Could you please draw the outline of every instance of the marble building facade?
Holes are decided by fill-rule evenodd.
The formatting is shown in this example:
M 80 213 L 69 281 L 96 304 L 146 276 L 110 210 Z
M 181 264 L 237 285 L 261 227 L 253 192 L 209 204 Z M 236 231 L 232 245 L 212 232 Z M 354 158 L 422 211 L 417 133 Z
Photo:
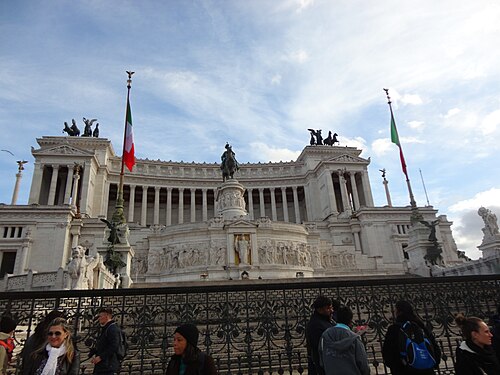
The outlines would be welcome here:
M 219 164 L 193 163 L 153 160 L 138 160 L 133 172 L 125 174 L 124 197 L 124 211 L 130 231 L 129 248 L 123 255 L 127 265 L 121 272 L 125 286 L 205 279 L 220 280 L 247 278 L 271 279 L 297 277 L 404 275 L 412 272 L 407 253 L 410 207 L 375 207 L 368 172 L 370 160 L 360 157 L 361 151 L 352 147 L 306 146 L 295 162 L 241 164 L 235 178 L 241 193 L 225 194 Z M 68 265 L 73 247 L 80 245 L 87 249 L 87 256 L 104 255 L 107 248 L 107 228 L 99 219 L 111 217 L 116 204 L 121 160 L 115 153 L 110 141 L 103 138 L 47 136 L 37 139 L 39 147 L 32 149 L 35 164 L 28 205 L 0 205 L 0 262 L 5 274 L 50 273 Z M 442 248 L 443 266 L 461 265 L 451 231 L 451 223 L 433 207 L 418 208 L 426 221 L 438 220 L 437 237 Z M 221 214 L 225 207 L 237 207 L 236 214 L 229 216 Z

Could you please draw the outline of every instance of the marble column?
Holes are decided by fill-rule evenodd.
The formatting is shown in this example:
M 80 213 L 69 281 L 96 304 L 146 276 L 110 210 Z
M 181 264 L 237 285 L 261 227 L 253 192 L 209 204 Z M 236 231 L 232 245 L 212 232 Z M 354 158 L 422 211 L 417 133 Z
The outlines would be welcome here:
M 154 213 L 153 224 L 155 225 L 159 225 L 159 219 L 160 193 L 160 188 L 159 186 L 155 186 L 154 189 L 155 189 L 154 208 Z
M 70 202 L 72 186 L 73 176 L 73 166 L 69 165 L 66 167 L 68 168 L 68 172 L 66 182 L 65 193 L 64 200 L 64 204 L 69 204 Z
M 73 176 L 73 185 L 71 197 L 71 204 L 72 208 L 76 209 L 78 201 L 78 188 L 80 176 L 80 172 L 81 168 L 80 166 L 75 166 L 76 170 Z
M 306 214 L 307 218 L 306 221 L 312 221 L 314 217 L 312 213 L 312 202 L 310 194 L 310 188 L 309 181 L 308 183 L 304 185 L 305 206 L 306 210 Z M 333 189 L 333 183 L 332 185 L 332 191 Z M 330 175 L 330 179 L 331 181 L 331 177 Z
M 282 199 L 284 222 L 289 222 L 288 205 L 286 193 L 286 187 L 281 187 Z
M 80 212 L 83 214 L 87 213 L 88 201 L 88 196 L 90 183 L 91 169 L 91 163 L 89 162 L 85 162 L 81 174 L 82 172 L 82 184 L 80 204 Z
M 367 170 L 364 170 L 361 175 L 362 179 L 363 191 L 364 194 L 367 207 L 373 207 L 374 205 L 369 179 Z
M 192 223 L 196 222 L 196 200 L 195 198 L 196 190 L 195 188 L 191 188 L 190 191 L 190 222 Z
M 340 186 L 342 201 L 343 211 L 345 212 L 350 210 L 350 204 L 348 196 L 347 188 L 346 183 L 344 176 L 345 171 L 343 170 L 339 170 L 338 173 L 339 178 Z
M 44 166 L 38 162 L 34 162 L 34 169 L 31 187 L 29 197 L 28 204 L 38 204 L 39 202 L 40 197 L 40 193 L 42 186 L 42 181 Z
M 295 221 L 297 224 L 301 224 L 300 209 L 298 197 L 298 189 L 297 185 L 292 187 L 294 204 L 295 217 Z
M 358 210 L 360 207 L 360 202 L 356 184 L 355 177 L 355 172 L 353 171 L 349 172 L 348 171 L 350 178 L 351 189 L 353 197 L 353 202 L 355 207 L 353 207 L 354 210 Z
M 260 213 L 260 217 L 264 217 L 265 215 L 265 207 L 264 194 L 264 190 L 263 188 L 259 188 L 259 197 Z
M 140 225 L 142 226 L 146 226 L 147 222 L 147 200 L 148 190 L 148 186 L 142 186 L 142 199 L 141 214 L 141 218 Z
M 271 202 L 272 221 L 277 221 L 277 214 L 276 205 L 275 192 L 275 188 L 270 188 Z
M 333 182 L 333 177 L 330 171 L 328 171 L 325 175 L 328 197 L 330 204 L 330 208 L 332 213 L 336 214 L 338 213 L 338 209 L 336 201 L 335 192 Z
M 254 220 L 253 202 L 252 189 L 248 188 L 250 189 L 247 189 L 248 207 L 248 211 L 250 220 Z
M 129 186 L 130 190 L 129 202 L 128 215 L 128 222 L 134 222 L 135 199 L 135 190 L 136 186 L 135 185 L 131 185 Z
M 179 188 L 179 195 L 178 214 L 178 224 L 182 224 L 184 221 L 184 190 L 183 188 Z
M 169 226 L 172 224 L 172 189 L 171 187 L 167 187 L 167 195 L 166 214 L 166 225 Z
M 208 220 L 208 212 L 207 193 L 207 189 L 203 188 L 205 189 L 202 189 L 202 221 L 205 222 Z
M 56 192 L 58 175 L 59 167 L 58 165 L 52 165 L 52 174 L 49 191 L 48 200 L 47 204 L 50 205 L 54 205 L 55 203 L 55 194 Z

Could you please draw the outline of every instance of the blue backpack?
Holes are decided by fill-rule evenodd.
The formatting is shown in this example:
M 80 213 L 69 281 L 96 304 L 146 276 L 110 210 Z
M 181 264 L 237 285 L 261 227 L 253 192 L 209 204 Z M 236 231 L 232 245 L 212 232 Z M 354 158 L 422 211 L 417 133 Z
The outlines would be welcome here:
M 433 345 L 426 335 L 424 330 L 414 322 L 407 321 L 401 325 L 399 335 L 400 355 L 404 365 L 417 370 L 426 370 L 434 368 L 436 364 L 435 355 L 435 350 Z

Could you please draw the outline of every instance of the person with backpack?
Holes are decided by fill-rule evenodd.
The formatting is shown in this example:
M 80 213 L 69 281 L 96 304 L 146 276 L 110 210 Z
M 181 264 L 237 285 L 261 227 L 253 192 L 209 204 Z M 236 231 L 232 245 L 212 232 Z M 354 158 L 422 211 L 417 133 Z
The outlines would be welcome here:
M 465 340 L 461 342 L 456 352 L 456 358 L 455 367 L 456 375 L 487 375 L 500 374 L 500 366 L 493 349 L 491 346 L 492 340 L 492 335 L 487 324 L 479 318 L 475 317 L 470 317 L 466 318 L 463 314 L 459 314 L 455 317 L 455 321 L 460 328 Z
M 318 350 L 319 354 L 320 365 L 326 375 L 333 375 L 337 374 L 348 375 L 369 375 L 370 371 L 367 354 L 359 335 L 351 331 L 353 312 L 348 306 L 341 306 L 337 311 L 337 321 L 335 326 L 329 328 L 322 334 Z
M 0 321 L 0 375 L 5 375 L 8 373 L 6 371 L 9 364 L 11 362 L 15 345 L 13 337 L 14 332 L 17 326 L 17 322 L 9 316 L 3 316 Z
M 65 318 L 55 318 L 49 325 L 46 331 L 46 339 L 36 351 L 30 355 L 24 369 L 25 373 L 29 375 L 78 375 L 80 372 L 80 355 L 73 343 L 70 327 Z
M 123 344 L 122 340 L 123 338 L 122 331 L 115 321 L 113 319 L 113 309 L 104 307 L 99 310 L 97 319 L 101 327 L 101 331 L 95 345 L 88 355 L 91 357 L 91 362 L 94 366 L 93 374 L 106 375 L 115 375 L 119 370 L 122 358 L 119 354 L 123 354 Z
M 176 328 L 174 332 L 173 343 L 174 354 L 170 359 L 165 375 L 217 375 L 217 370 L 213 358 L 207 354 L 202 352 L 198 347 L 199 332 L 196 326 L 192 324 L 183 324 Z
M 420 318 L 415 313 L 412 306 L 408 301 L 400 300 L 395 305 L 395 323 L 389 326 L 385 338 L 382 349 L 382 354 L 385 365 L 391 369 L 391 374 L 396 375 L 410 375 L 414 374 L 429 375 L 435 375 L 434 369 L 438 367 L 441 359 L 441 351 L 431 332 L 429 332 Z

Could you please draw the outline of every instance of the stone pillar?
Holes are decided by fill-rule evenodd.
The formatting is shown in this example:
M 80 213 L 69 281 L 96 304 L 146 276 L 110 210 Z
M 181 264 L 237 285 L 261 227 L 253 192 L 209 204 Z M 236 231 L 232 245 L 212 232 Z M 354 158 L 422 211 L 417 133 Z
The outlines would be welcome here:
M 129 222 L 133 222 L 134 221 L 135 201 L 135 190 L 136 186 L 134 185 L 130 185 L 130 192 L 129 203 L 128 216 L 128 220 Z
M 237 180 L 231 179 L 222 184 L 220 190 L 218 197 L 218 206 L 221 214 L 225 220 L 231 220 L 236 218 L 243 217 L 247 215 L 245 208 L 245 202 L 243 197 L 245 189 Z
M 80 202 L 80 209 L 81 213 L 87 213 L 89 187 L 90 183 L 91 165 L 89 162 L 85 162 L 84 167 L 82 171 L 82 194 Z
M 350 172 L 349 172 L 351 188 L 353 197 L 353 201 L 354 205 L 353 209 L 357 211 L 360 207 L 360 202 L 356 184 L 355 177 L 355 173 L 356 172 L 352 171 Z
M 365 198 L 367 207 L 373 207 L 374 205 L 369 179 L 367 170 L 364 170 L 361 175 L 362 179 L 363 191 Z
M 179 188 L 179 195 L 178 214 L 178 223 L 181 224 L 184 222 L 184 190 L 183 188 Z
M 310 194 L 310 190 L 309 181 L 308 183 L 304 185 L 305 202 L 307 219 L 305 219 L 310 221 L 313 220 L 312 209 L 312 204 Z M 331 186 L 332 188 L 332 192 L 333 190 L 333 182 Z M 330 177 L 330 182 L 331 180 L 331 175 Z
M 147 220 L 147 202 L 148 186 L 144 186 L 143 184 L 142 189 L 142 199 L 141 214 L 141 218 L 140 225 L 142 226 L 146 226 Z
M 166 225 L 169 226 L 172 224 L 172 189 L 173 188 L 169 187 L 167 189 L 167 195 L 166 214 Z
M 190 191 L 190 222 L 192 223 L 196 222 L 196 203 L 195 205 L 196 200 L 195 198 L 196 190 L 195 188 L 191 188 Z
M 336 202 L 335 192 L 333 183 L 333 179 L 332 175 L 330 171 L 328 171 L 325 175 L 327 189 L 330 206 L 331 213 L 336 214 L 338 213 L 338 210 Z
M 65 192 L 64 200 L 64 204 L 69 204 L 70 202 L 71 192 L 72 188 L 73 172 L 73 167 L 69 165 L 66 167 L 68 168 L 68 172 L 67 176 Z
M 28 204 L 38 204 L 39 202 L 41 187 L 43 174 L 43 170 L 44 166 L 38 162 L 34 162 L 34 169 L 31 187 L 29 197 Z
M 392 203 L 390 194 L 388 186 L 388 182 L 386 178 L 384 177 L 383 183 L 387 201 L 388 207 L 392 207 Z
M 155 186 L 154 189 L 155 189 L 154 208 L 154 213 L 153 224 L 155 225 L 159 225 L 159 208 L 160 204 L 159 200 L 160 196 L 160 188 L 159 186 Z
M 76 167 L 75 165 L 75 169 L 73 177 L 73 187 L 71 197 L 71 204 L 72 208 L 76 209 L 78 201 L 78 188 L 80 176 L 80 172 L 81 168 L 78 164 Z
M 275 188 L 270 188 L 271 204 L 272 217 L 272 221 L 277 221 L 276 201 L 275 196 Z
M 22 172 L 20 169 L 19 171 L 16 175 L 16 179 L 15 186 L 13 192 L 12 200 L 11 201 L 11 205 L 16 205 L 18 197 L 19 190 L 20 184 L 22 177 Z
M 284 220 L 285 222 L 289 222 L 288 205 L 286 193 L 286 187 L 281 187 L 282 197 L 283 210 Z
M 295 217 L 295 221 L 297 224 L 301 224 L 300 209 L 298 197 L 298 189 L 297 185 L 292 187 L 294 204 Z
M 265 209 L 264 194 L 264 190 L 263 188 L 259 188 L 259 196 L 260 212 L 260 216 L 263 217 L 265 216 Z
M 350 207 L 346 183 L 344 176 L 345 171 L 343 170 L 339 170 L 338 173 L 340 185 L 341 194 L 342 200 L 342 204 L 344 212 L 350 211 Z
M 208 220 L 208 213 L 207 194 L 207 189 L 203 188 L 205 189 L 202 189 L 202 221 L 205 222 Z
M 57 165 L 52 165 L 53 170 L 50 184 L 48 200 L 47 204 L 50 205 L 54 205 L 55 203 L 55 195 L 57 186 L 57 182 L 59 166 Z
M 103 196 L 101 200 L 102 204 L 101 205 L 101 215 L 106 216 L 107 216 L 108 207 L 109 203 L 109 194 L 110 184 L 106 182 L 104 182 L 105 185 L 103 189 Z
M 252 189 L 247 189 L 248 204 L 248 208 L 249 216 L 250 220 L 254 220 L 253 202 Z

